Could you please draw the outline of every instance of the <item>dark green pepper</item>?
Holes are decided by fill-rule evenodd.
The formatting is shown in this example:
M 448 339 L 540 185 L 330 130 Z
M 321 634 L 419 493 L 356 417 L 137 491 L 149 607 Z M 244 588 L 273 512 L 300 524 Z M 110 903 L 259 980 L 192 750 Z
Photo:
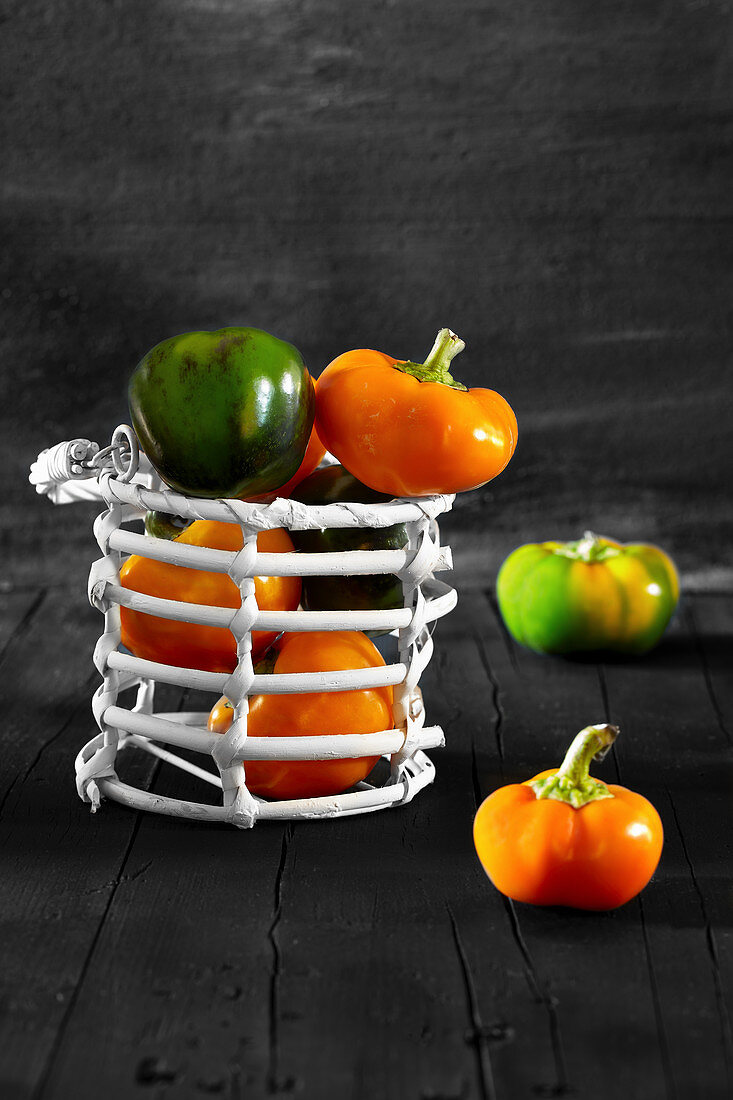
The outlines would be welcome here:
M 394 575 L 304 577 L 301 600 L 304 608 L 311 610 L 389 610 L 402 607 L 404 598 L 401 581 Z M 316 553 L 341 551 L 402 549 L 409 542 L 405 525 L 399 524 L 382 529 L 354 528 L 325 529 L 313 531 L 290 531 L 291 537 L 297 550 Z M 360 482 L 340 464 L 317 470 L 291 491 L 291 498 L 306 504 L 322 505 L 339 502 L 374 503 L 388 502 L 392 497 L 379 493 Z
M 168 540 L 172 540 L 176 538 L 190 525 L 192 521 L 160 511 L 148 511 L 145 516 L 145 533 L 153 537 Z
M 179 492 L 198 497 L 246 497 L 267 494 L 287 482 L 299 467 L 309 440 L 315 412 L 314 385 L 298 351 L 291 345 L 255 328 L 225 328 L 211 332 L 191 332 L 167 339 L 150 350 L 135 368 L 129 386 L 129 402 L 132 422 L 144 452 L 165 482 Z

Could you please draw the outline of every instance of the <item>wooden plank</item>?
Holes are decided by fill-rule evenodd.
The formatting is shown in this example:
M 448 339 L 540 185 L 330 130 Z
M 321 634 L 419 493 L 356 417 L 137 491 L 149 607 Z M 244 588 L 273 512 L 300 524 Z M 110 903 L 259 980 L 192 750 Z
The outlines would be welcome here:
M 726 870 L 733 856 L 733 841 L 723 822 L 730 822 L 733 756 L 722 700 L 727 703 L 727 721 L 733 718 L 729 695 L 719 697 L 710 690 L 725 657 L 733 652 L 733 599 L 715 601 L 714 619 L 720 632 L 712 659 L 714 674 L 703 658 L 707 642 L 694 630 L 697 620 L 711 621 L 712 598 L 687 596 L 674 628 L 644 661 L 608 664 L 603 672 L 608 694 L 610 720 L 625 726 L 625 736 L 619 740 L 615 754 L 620 781 L 646 794 L 658 807 L 665 825 L 665 846 L 659 872 L 664 889 L 645 892 L 639 901 L 654 974 L 658 1015 L 666 1042 L 670 1087 L 678 1096 L 733 1091 L 733 967 L 731 963 L 730 901 Z
M 715 821 L 714 844 L 711 851 L 710 835 L 685 821 L 685 856 L 700 904 L 700 915 L 703 919 L 718 1003 L 728 1074 L 731 1074 L 731 1043 L 730 1022 L 733 1017 L 733 933 L 730 926 L 729 876 L 725 873 L 725 863 L 730 864 L 730 829 L 721 829 Z M 730 822 L 730 796 L 733 789 L 730 760 L 730 746 L 733 741 L 733 685 L 731 675 L 733 664 L 733 598 L 719 594 L 687 601 L 687 620 L 702 660 L 706 686 L 718 729 L 721 758 L 728 761 L 722 778 L 728 795 L 722 820 Z M 706 804 L 706 816 L 709 821 L 709 808 Z
M 509 644 L 487 601 L 473 597 L 438 626 L 437 655 L 424 682 L 429 719 L 444 724 L 449 746 L 436 756 L 438 782 L 408 807 L 367 817 L 286 827 L 261 825 L 246 833 L 146 816 L 136 828 L 133 814 L 110 805 L 94 821 L 93 873 L 114 853 L 118 869 L 82 902 L 82 915 L 71 919 L 65 893 L 58 908 L 72 928 L 70 960 L 64 963 L 37 915 L 57 895 L 19 881 L 18 919 L 30 912 L 34 966 L 51 967 L 37 1002 L 26 1006 L 25 1027 L 34 1033 L 49 1005 L 45 986 L 65 967 L 71 1000 L 40 1031 L 45 1057 L 37 1095 L 130 1097 L 137 1089 L 259 1096 L 292 1090 L 305 1097 L 429 1096 L 475 1098 L 604 1093 L 604 1079 L 631 1095 L 683 1095 L 690 1084 L 712 1096 L 721 1080 L 719 1015 L 699 891 L 717 936 L 714 893 L 722 865 L 710 848 L 694 887 L 669 806 L 660 805 L 669 838 L 659 875 L 638 902 L 606 915 L 509 905 L 487 882 L 472 850 L 470 827 L 476 801 L 499 783 L 525 777 L 559 757 L 574 729 L 603 717 L 603 705 L 629 712 L 618 754 L 625 779 L 657 800 L 659 736 L 654 731 L 643 747 L 636 726 L 659 701 L 669 666 L 693 701 L 666 715 L 675 738 L 685 738 L 701 670 L 683 630 L 646 662 L 620 662 L 602 672 L 590 662 L 536 657 Z M 90 850 L 81 831 L 58 835 L 63 808 L 57 804 L 37 843 L 46 867 L 55 860 L 72 884 L 89 872 Z M 164 771 L 155 787 L 180 798 L 202 797 L 201 785 L 189 776 Z M 26 842 L 24 802 L 10 803 L 17 850 Z M 677 810 L 690 860 L 699 839 Z M 65 751 L 60 741 L 43 753 L 58 772 Z M 18 1081 L 29 1081 L 27 1043 L 20 1052 Z M 75 964 L 76 940 L 87 945 L 82 968 Z M 120 860 L 120 831 L 124 826 L 128 847 Z M 707 1062 L 691 1048 L 692 1038 L 703 1046 Z M 22 990 L 21 973 L 11 972 L 13 987 Z M 609 761 L 597 773 L 613 778 Z
M 47 591 L 40 588 L 27 588 L 16 591 L 12 589 L 5 591 L 0 590 L 0 668 L 4 659 L 6 651 L 29 629 L 33 619 L 39 612 Z
M 619 765 L 623 782 L 649 796 L 661 812 L 668 838 L 659 871 L 640 899 L 610 914 L 595 915 L 513 906 L 529 958 L 538 960 L 538 972 L 546 975 L 553 997 L 569 1087 L 583 1092 L 613 1073 L 615 1087 L 655 1095 L 724 1095 L 727 1087 L 728 1027 L 723 1001 L 723 976 L 708 942 L 704 902 L 684 850 L 686 830 L 676 803 L 691 789 L 712 799 L 702 826 L 690 828 L 690 836 L 697 836 L 712 870 L 710 906 L 728 904 L 719 880 L 726 856 L 718 851 L 714 822 L 728 815 L 728 803 L 721 802 L 721 737 L 706 730 L 711 754 L 706 764 L 693 740 L 706 699 L 702 669 L 693 644 L 679 621 L 670 636 L 655 653 L 642 660 L 619 660 L 596 669 L 591 661 L 539 657 L 511 646 L 517 670 L 525 683 L 523 698 L 513 691 L 503 693 L 507 726 L 517 718 L 513 707 L 536 713 L 538 743 L 548 744 L 541 717 L 546 713 L 553 726 L 562 713 L 577 713 L 568 730 L 607 716 L 625 728 L 617 748 L 596 773 L 614 780 L 614 763 Z M 530 774 L 546 762 L 538 760 L 523 773 Z M 595 677 L 603 699 L 589 689 Z M 673 793 L 674 806 L 665 795 L 665 784 Z M 669 761 L 678 785 L 666 774 Z M 588 998 L 588 982 L 592 982 L 593 998 Z M 504 673 L 496 678 L 504 686 Z
M 722 739 L 733 745 L 733 678 L 731 674 L 733 641 L 731 637 L 731 621 L 733 617 L 733 600 L 730 594 L 718 593 L 685 601 L 683 610 L 688 628 L 697 645 L 704 674 L 707 689 Z
M 46 1079 L 42 1097 L 96 1097 L 102 1094 L 123 1100 L 139 1091 L 154 1095 L 169 1088 L 192 1094 L 221 1094 L 234 1097 L 263 1095 L 271 1053 L 270 988 L 275 961 L 271 929 L 276 918 L 278 871 L 285 827 L 262 825 L 249 832 L 143 814 L 126 862 L 127 872 L 111 902 L 78 993 L 75 1007 Z M 183 799 L 217 800 L 216 790 L 165 765 L 153 789 Z M 133 816 L 121 807 L 106 807 L 102 823 Z M 186 705 L 195 710 L 203 704 L 200 696 Z M 94 1050 L 93 1062 L 87 1060 L 87 1051 Z
M 27 602 L 25 614 L 9 636 L 2 658 L 3 723 L 1 731 L 5 766 L 0 777 L 0 799 L 6 799 L 12 789 L 28 773 L 42 747 L 48 744 L 48 730 L 52 728 L 57 736 L 76 709 L 82 696 L 90 697 L 92 684 L 99 678 L 91 662 L 92 650 L 101 619 L 78 592 L 61 588 L 49 588 L 21 597 Z
M 126 873 L 124 860 L 136 827 L 136 815 L 91 815 L 74 790 L 73 761 L 77 751 L 94 731 L 89 694 L 99 678 L 91 662 L 93 643 L 102 620 L 97 613 L 75 606 L 76 593 L 53 588 L 13 635 L 3 654 L 1 751 L 9 766 L 3 769 L 0 832 L 2 866 L 0 970 L 4 992 L 0 1014 L 1 1079 L 7 1096 L 32 1096 L 41 1085 L 71 1010 L 100 926 L 116 890 Z M 156 765 L 145 756 L 132 766 L 137 783 L 145 785 Z
M 646 954 L 638 913 L 628 907 L 605 915 L 535 907 L 503 901 L 487 880 L 480 901 L 482 908 L 500 906 L 514 939 L 514 964 L 524 976 L 526 992 L 543 1012 L 540 1026 L 527 1026 L 521 995 L 516 990 L 503 1000 L 500 1011 L 512 1040 L 499 1045 L 495 1055 L 497 1079 L 508 1085 L 507 1095 L 604 1095 L 604 1080 L 613 1081 L 613 1095 L 660 1095 L 664 1087 L 663 1064 L 647 971 Z M 464 602 L 464 628 L 481 650 L 488 680 L 493 684 L 497 717 L 492 728 L 485 722 L 485 738 L 494 743 L 499 769 L 477 769 L 479 798 L 504 782 L 521 781 L 560 761 L 574 733 L 588 723 L 603 720 L 603 697 L 594 663 L 538 656 L 513 644 L 506 635 L 491 602 L 477 592 Z M 466 948 L 479 1004 L 487 1017 L 495 995 L 490 976 L 484 972 L 487 939 L 478 920 L 466 933 Z M 536 1061 L 539 1041 L 549 1049 L 550 1057 L 541 1070 Z M 599 777 L 608 776 L 608 763 L 598 767 Z M 534 1073 L 529 1086 L 522 1082 L 525 1074 Z

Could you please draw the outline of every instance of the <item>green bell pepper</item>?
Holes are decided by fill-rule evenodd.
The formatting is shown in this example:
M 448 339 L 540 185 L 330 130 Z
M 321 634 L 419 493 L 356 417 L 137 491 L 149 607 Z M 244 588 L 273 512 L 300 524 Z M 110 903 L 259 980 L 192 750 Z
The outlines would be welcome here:
M 634 654 L 644 653 L 658 643 L 676 607 L 680 586 L 673 561 L 658 547 L 645 544 L 622 544 L 587 532 L 581 540 L 564 543 L 555 541 L 521 546 L 510 554 L 499 570 L 496 587 L 499 609 L 509 632 L 516 641 L 536 651 L 547 653 L 605 650 Z
M 402 583 L 396 575 L 383 575 L 312 577 L 303 578 L 301 602 L 307 610 L 389 610 L 403 607 Z M 306 552 L 334 552 L 338 551 L 402 549 L 408 543 L 408 535 L 404 525 L 398 524 L 382 529 L 352 528 L 327 529 L 312 531 L 290 531 L 296 549 Z M 302 503 L 323 505 L 338 502 L 375 503 L 388 502 L 392 497 L 379 493 L 360 482 L 341 465 L 320 468 L 301 482 L 289 495 Z
M 197 497 L 246 497 L 266 494 L 287 482 L 299 467 L 309 440 L 315 412 L 314 385 L 299 353 L 293 346 L 259 329 L 230 327 L 211 332 L 190 332 L 162 341 L 148 352 L 134 370 L 129 385 L 129 403 L 132 422 L 144 452 L 165 482 L 176 490 Z
M 148 511 L 145 516 L 144 525 L 146 534 L 152 537 L 167 540 L 172 540 L 178 537 L 193 521 L 159 511 Z

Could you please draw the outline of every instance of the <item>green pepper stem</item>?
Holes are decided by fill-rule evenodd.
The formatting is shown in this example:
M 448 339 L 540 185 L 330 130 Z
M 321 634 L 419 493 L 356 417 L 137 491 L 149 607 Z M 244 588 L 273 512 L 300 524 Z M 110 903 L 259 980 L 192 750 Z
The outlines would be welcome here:
M 585 531 L 582 539 L 578 540 L 575 545 L 575 551 L 578 557 L 585 561 L 591 561 L 598 552 L 601 546 L 600 539 L 591 531 Z
M 452 360 L 465 349 L 465 342 L 448 328 L 443 328 L 438 332 L 432 348 L 425 360 L 424 364 L 425 368 L 433 368 L 447 371 Z
M 450 372 L 450 363 L 465 347 L 465 342 L 448 328 L 443 328 L 438 333 L 433 346 L 424 363 L 404 362 L 395 362 L 395 368 L 414 377 L 421 382 L 436 382 L 457 389 L 465 391 L 467 387 L 453 378 Z
M 610 545 L 602 538 L 589 531 L 585 531 L 581 539 L 565 543 L 556 548 L 553 553 L 590 564 L 603 561 L 609 558 L 617 556 L 620 552 L 618 548 Z
M 558 774 L 569 779 L 574 783 L 579 783 L 588 778 L 590 764 L 593 759 L 602 760 L 619 734 L 619 727 L 607 724 L 599 724 L 586 727 L 577 734 L 567 752 Z
M 556 773 L 530 783 L 538 799 L 551 799 L 563 801 L 577 809 L 594 800 L 614 797 L 605 785 L 589 777 L 589 767 L 592 760 L 602 760 L 619 734 L 619 727 L 605 724 L 587 726 L 576 735 L 568 750 L 561 766 Z

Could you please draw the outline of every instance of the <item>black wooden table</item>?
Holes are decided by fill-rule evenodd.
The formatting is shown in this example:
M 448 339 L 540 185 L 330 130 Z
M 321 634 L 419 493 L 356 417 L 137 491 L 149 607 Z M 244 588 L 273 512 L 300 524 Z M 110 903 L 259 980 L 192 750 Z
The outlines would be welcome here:
M 101 622 L 80 590 L 59 580 L 44 588 L 3 592 L 0 645 L 3 699 L 1 803 L 2 1021 L 0 1035 L 0 1093 L 5 1097 L 107 1098 L 195 1096 L 456 1100 L 547 1096 L 677 1098 L 730 1096 L 732 1079 L 733 914 L 730 867 L 733 596 L 687 595 L 664 642 L 647 658 L 609 663 L 537 657 L 512 645 L 499 622 L 490 591 L 464 590 L 457 610 L 438 625 L 436 655 L 423 681 L 430 721 L 444 725 L 448 747 L 435 753 L 437 782 L 404 808 L 339 821 L 259 826 L 248 832 L 138 814 L 109 802 L 94 816 L 73 791 L 73 756 L 93 732 L 89 698 L 98 679 L 90 656 Z M 658 872 L 641 897 L 615 912 L 596 914 L 514 905 L 494 891 L 473 854 L 470 825 L 478 802 L 497 786 L 558 762 L 573 733 L 587 723 L 609 719 L 623 727 L 618 744 L 596 774 L 640 790 L 656 804 L 665 825 L 665 845 Z M 130 754 L 125 769 L 134 782 L 181 797 L 201 798 L 199 782 L 142 754 Z M 169 707 L 190 708 L 184 693 L 170 688 Z

